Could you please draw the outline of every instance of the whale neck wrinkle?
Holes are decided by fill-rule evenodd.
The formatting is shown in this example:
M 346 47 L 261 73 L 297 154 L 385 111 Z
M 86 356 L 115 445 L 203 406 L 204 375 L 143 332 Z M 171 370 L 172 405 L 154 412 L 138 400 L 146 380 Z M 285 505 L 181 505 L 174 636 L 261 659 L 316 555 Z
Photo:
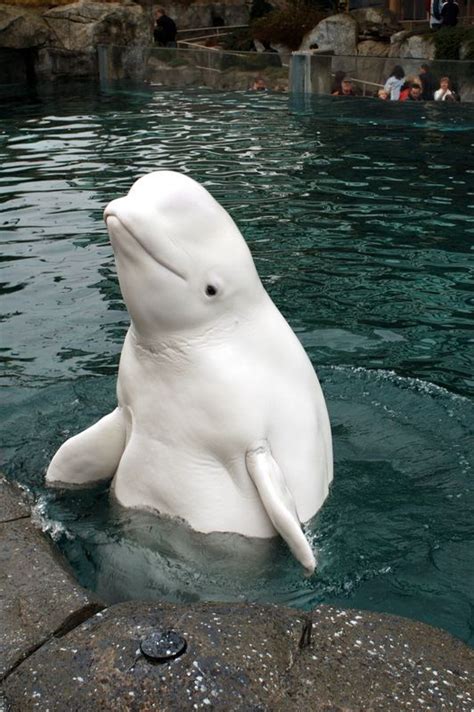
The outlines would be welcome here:
M 215 349 L 230 341 L 232 337 L 251 323 L 251 317 L 248 313 L 242 312 L 222 316 L 215 321 L 200 326 L 192 330 L 187 329 L 182 331 L 164 332 L 151 338 L 141 335 L 132 322 L 129 332 L 132 341 L 137 351 L 153 359 L 165 362 L 176 361 L 192 361 L 196 353 Z

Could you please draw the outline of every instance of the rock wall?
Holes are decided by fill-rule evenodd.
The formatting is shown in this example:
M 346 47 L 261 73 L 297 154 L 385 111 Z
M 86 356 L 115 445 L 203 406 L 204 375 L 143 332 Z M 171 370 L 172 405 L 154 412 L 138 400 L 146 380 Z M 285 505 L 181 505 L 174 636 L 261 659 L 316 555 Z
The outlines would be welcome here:
M 213 19 L 217 17 L 221 17 L 226 26 L 239 25 L 244 25 L 249 23 L 249 7 L 244 0 L 234 0 L 215 2 L 210 2 L 207 0 L 194 2 L 188 6 L 174 0 L 165 3 L 167 14 L 174 19 L 179 30 L 200 27 L 209 27 L 213 26 Z
M 140 64 L 144 65 L 147 48 L 153 45 L 153 26 L 154 6 L 147 0 L 141 5 L 131 1 L 104 3 L 82 0 L 71 4 L 48 9 L 34 9 L 0 4 L 0 72 L 3 84 L 12 83 L 33 82 L 37 79 L 52 79 L 64 77 L 98 77 L 97 47 L 102 44 L 111 44 L 125 49 L 119 53 L 121 65 L 127 76 L 140 76 Z M 434 44 L 425 37 L 401 31 L 395 16 L 390 11 L 377 8 L 366 8 L 338 14 L 325 18 L 305 36 L 300 49 L 305 50 L 315 47 L 335 54 L 337 59 L 332 69 L 344 69 L 347 63 L 349 73 L 357 72 L 370 82 L 382 83 L 395 63 L 402 63 L 408 75 L 418 71 L 421 58 L 432 62 L 435 50 Z M 211 26 L 218 16 L 227 25 L 241 25 L 249 22 L 249 9 L 245 0 L 220 0 L 216 2 L 197 0 L 188 5 L 172 0 L 166 4 L 167 11 L 176 21 L 181 30 L 193 27 Z M 288 65 L 289 55 L 285 47 L 277 47 L 284 66 Z M 230 88 L 239 88 L 248 80 L 243 74 Z M 277 83 L 282 86 L 282 80 L 279 76 Z M 143 65 L 141 75 L 146 71 Z
M 22 77 L 30 80 L 34 77 L 52 79 L 63 76 L 74 77 L 97 75 L 97 45 L 112 43 L 127 46 L 131 51 L 138 46 L 149 45 L 152 41 L 152 25 L 149 12 L 137 4 L 101 3 L 80 1 L 69 5 L 35 11 L 21 7 L 0 5 L 0 47 L 11 50 L 0 55 L 2 75 L 15 81 Z M 16 63 L 18 70 L 12 74 L 12 66 Z
M 36 78 L 53 79 L 65 76 L 69 77 L 98 76 L 97 45 L 111 44 L 129 49 L 130 57 L 122 55 L 123 60 L 131 67 L 139 47 L 144 48 L 153 45 L 154 6 L 150 3 L 142 5 L 126 0 L 122 2 L 103 3 L 81 0 L 72 4 L 46 9 L 30 9 L 19 6 L 0 5 L 0 69 L 4 82 L 16 83 Z M 218 2 L 200 1 L 187 5 L 173 0 L 165 5 L 169 14 L 173 17 L 181 30 L 194 27 L 212 26 L 218 16 L 227 25 L 246 25 L 249 20 L 249 10 L 245 0 L 222 0 Z
M 315 47 L 321 50 L 329 50 L 339 55 L 352 55 L 356 54 L 358 31 L 357 23 L 350 15 L 341 13 L 324 19 L 304 37 L 301 45 L 300 50 L 306 50 Z

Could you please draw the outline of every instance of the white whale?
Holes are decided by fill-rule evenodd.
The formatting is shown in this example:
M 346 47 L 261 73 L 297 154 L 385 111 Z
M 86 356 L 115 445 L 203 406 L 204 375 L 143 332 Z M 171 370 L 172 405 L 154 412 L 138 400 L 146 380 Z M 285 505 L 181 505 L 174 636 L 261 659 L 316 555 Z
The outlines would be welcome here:
M 113 477 L 112 491 L 119 502 L 126 507 L 152 509 L 184 520 L 199 532 L 235 532 L 250 537 L 268 538 L 280 534 L 308 574 L 315 570 L 315 557 L 300 525 L 313 517 L 325 500 L 332 477 L 332 446 L 330 425 L 325 401 L 315 372 L 301 344 L 264 289 L 247 246 L 234 221 L 204 188 L 183 174 L 161 170 L 138 179 L 126 197 L 111 201 L 104 214 L 115 256 L 121 290 L 131 318 L 120 361 L 117 389 L 118 407 L 88 429 L 66 441 L 52 459 L 46 475 L 48 484 L 86 484 Z

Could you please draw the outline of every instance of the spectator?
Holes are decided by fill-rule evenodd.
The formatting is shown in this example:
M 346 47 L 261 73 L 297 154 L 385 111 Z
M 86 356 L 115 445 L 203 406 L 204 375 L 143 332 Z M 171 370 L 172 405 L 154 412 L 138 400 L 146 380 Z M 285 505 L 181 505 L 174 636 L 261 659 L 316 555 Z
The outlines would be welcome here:
M 382 88 L 378 90 L 376 96 L 379 99 L 384 100 L 388 100 L 389 98 L 389 93 L 384 89 Z
M 225 26 L 225 22 L 222 16 L 218 14 L 213 10 L 215 9 L 211 9 L 211 22 L 213 27 L 220 27 Z
M 257 77 L 254 81 L 254 82 L 251 88 L 252 91 L 267 91 L 267 87 L 265 81 L 262 77 Z
M 442 27 L 452 27 L 456 26 L 458 20 L 459 8 L 458 3 L 453 0 L 448 0 L 442 5 L 441 12 L 441 21 Z
M 405 74 L 403 69 L 400 65 L 396 65 L 393 69 L 390 75 L 385 84 L 384 88 L 386 92 L 390 95 L 390 100 L 395 101 L 399 100 L 400 96 L 400 91 L 404 83 Z
M 456 101 L 457 97 L 451 87 L 450 77 L 445 76 L 440 78 L 440 87 L 434 94 L 434 101 Z
M 410 94 L 411 87 L 415 84 L 419 86 L 419 80 L 418 76 L 414 75 L 409 76 L 405 77 L 405 81 L 401 88 L 400 93 L 399 100 L 403 101 L 407 100 Z
M 427 6 L 427 13 L 431 30 L 438 30 L 441 26 L 441 12 L 442 0 L 426 0 Z
M 334 77 L 334 81 L 331 90 L 331 95 L 339 95 L 342 91 L 342 85 L 341 87 L 342 80 L 344 80 L 346 76 L 346 72 L 340 70 L 336 71 Z
M 400 90 L 399 99 L 399 101 L 404 101 L 408 99 L 409 94 L 411 86 L 411 82 L 407 81 L 405 81 Z
M 156 11 L 156 21 L 154 31 L 154 40 L 156 44 L 166 47 L 176 47 L 176 42 L 177 28 L 175 23 L 171 18 L 167 16 L 164 8 L 160 7 Z
M 422 99 L 426 101 L 430 101 L 434 99 L 434 93 L 436 85 L 435 79 L 431 72 L 428 64 L 425 63 L 421 65 L 420 70 L 419 78 L 421 83 L 422 89 Z
M 341 87 L 340 91 L 334 92 L 333 95 L 336 96 L 354 96 L 356 95 L 352 85 L 351 81 L 347 79 L 343 79 L 341 82 Z
M 413 83 L 410 88 L 409 91 L 408 98 L 407 96 L 407 101 L 422 101 L 422 88 L 420 84 Z

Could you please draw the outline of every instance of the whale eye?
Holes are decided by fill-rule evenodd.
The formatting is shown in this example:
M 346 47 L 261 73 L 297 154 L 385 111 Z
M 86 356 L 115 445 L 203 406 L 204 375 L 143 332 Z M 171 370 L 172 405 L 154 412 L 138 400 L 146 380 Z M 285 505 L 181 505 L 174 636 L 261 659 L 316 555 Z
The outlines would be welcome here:
M 207 285 L 205 291 L 207 296 L 213 296 L 217 294 L 217 288 L 212 285 Z

